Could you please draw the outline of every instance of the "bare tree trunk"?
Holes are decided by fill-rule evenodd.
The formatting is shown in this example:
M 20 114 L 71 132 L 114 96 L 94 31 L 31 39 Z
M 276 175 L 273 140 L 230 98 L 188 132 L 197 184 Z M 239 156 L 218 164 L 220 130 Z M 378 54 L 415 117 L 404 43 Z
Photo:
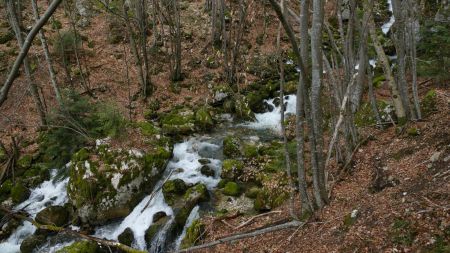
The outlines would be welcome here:
M 368 26 L 370 35 L 378 57 L 389 85 L 391 91 L 391 95 L 393 102 L 397 118 L 400 124 L 403 124 L 406 120 L 406 115 L 404 107 L 400 97 L 399 91 L 390 67 L 389 61 L 377 36 L 375 25 L 372 14 Z M 364 0 L 364 10 L 372 12 L 373 0 Z
M 409 99 L 409 95 L 406 78 L 406 62 L 405 55 L 406 57 L 405 34 L 405 22 L 402 4 L 400 0 L 392 0 L 393 11 L 395 19 L 394 27 L 395 27 L 393 35 L 398 59 L 398 70 L 397 75 L 398 83 L 397 83 L 400 96 L 406 115 L 407 119 L 414 119 L 415 117 L 414 112 L 411 107 Z
M 139 24 L 140 36 L 140 45 L 142 53 L 142 56 L 144 64 L 144 86 L 142 92 L 143 97 L 146 98 L 152 93 L 153 87 L 150 86 L 151 84 L 148 55 L 147 50 L 147 27 L 146 0 L 140 0 L 135 10 L 137 14 L 137 19 Z M 150 94 L 147 92 L 150 91 Z
M 236 33 L 236 36 L 234 45 L 232 53 L 232 59 L 230 71 L 229 75 L 229 79 L 230 83 L 233 83 L 237 82 L 236 71 L 237 73 L 237 65 L 238 63 L 240 46 L 244 32 L 245 26 L 245 22 L 247 14 L 247 4 L 244 0 L 240 0 L 239 3 L 239 14 L 240 12 L 239 19 L 239 27 Z
M 54 0 L 45 13 L 33 27 L 27 36 L 15 61 L 13 66 L 10 71 L 4 84 L 0 90 L 0 106 L 3 104 L 7 97 L 9 91 L 16 77 L 19 70 L 20 66 L 25 59 L 31 46 L 33 40 L 39 31 L 53 14 L 56 9 L 63 0 Z
M 40 98 L 39 93 L 37 86 L 34 82 L 31 75 L 31 69 L 26 55 L 23 60 L 24 65 L 24 69 L 29 87 L 31 93 L 35 104 L 39 114 L 42 126 L 46 124 L 46 117 L 44 108 L 42 102 Z M 14 30 L 19 47 L 22 50 L 24 47 L 24 43 L 17 17 L 17 13 L 14 4 L 12 0 L 6 0 L 7 9 L 9 21 L 11 26 Z M 3 92 L 3 87 L 2 90 Z
M 307 187 L 305 171 L 304 152 L 304 137 L 305 133 L 304 129 L 305 115 L 304 110 L 305 102 L 304 97 L 305 97 L 307 81 L 300 74 L 297 90 L 296 113 L 296 131 L 297 153 L 297 169 L 299 184 L 299 193 L 300 193 L 302 213 L 308 213 L 313 211 L 313 206 L 307 191 Z M 310 43 L 308 31 L 309 25 L 309 0 L 301 0 L 300 21 L 300 48 L 301 60 L 305 66 L 307 66 L 308 60 L 309 43 Z
M 414 105 L 418 121 L 422 119 L 422 115 L 420 106 L 420 102 L 418 94 L 417 79 L 417 65 L 416 60 L 417 56 L 416 51 L 416 39 L 415 35 L 416 31 L 417 13 L 417 5 L 414 0 L 408 0 L 409 8 L 410 12 L 409 17 L 410 17 L 409 22 L 409 26 L 410 55 L 411 65 L 412 85 L 413 97 Z
M 323 140 L 321 108 L 320 96 L 321 92 L 323 68 L 322 67 L 322 30 L 324 10 L 324 6 L 322 0 L 313 0 L 313 13 L 312 22 L 311 45 L 312 74 L 311 97 L 311 112 L 313 127 L 312 131 L 314 132 L 315 142 L 315 149 L 311 150 L 312 154 L 316 157 L 316 167 L 313 167 L 313 178 L 314 194 L 317 206 L 321 209 L 328 201 L 328 194 L 326 190 L 325 173 L 323 154 Z
M 56 79 L 56 76 L 53 68 L 53 64 L 52 61 L 48 47 L 47 41 L 43 30 L 40 30 L 39 33 L 40 38 L 45 57 L 48 65 L 48 68 L 51 81 L 53 90 L 54 90 L 57 101 L 61 107 L 62 104 L 62 100 L 61 96 Z M 36 22 L 40 19 L 38 7 L 36 1 L 37 0 L 32 0 L 32 6 L 34 15 Z
M 225 12 L 225 1 L 223 0 L 221 0 L 221 7 L 220 12 L 222 28 L 222 50 L 224 58 L 224 64 L 223 62 L 224 72 L 225 76 L 228 77 L 230 72 L 228 62 L 228 47 L 227 42 L 228 38 L 226 29 Z
M 372 110 L 376 118 L 376 122 L 377 124 L 381 124 L 381 118 L 378 110 L 377 105 L 376 99 L 373 87 L 373 77 L 372 70 L 370 64 L 368 64 L 367 67 L 368 85 L 368 94 Z

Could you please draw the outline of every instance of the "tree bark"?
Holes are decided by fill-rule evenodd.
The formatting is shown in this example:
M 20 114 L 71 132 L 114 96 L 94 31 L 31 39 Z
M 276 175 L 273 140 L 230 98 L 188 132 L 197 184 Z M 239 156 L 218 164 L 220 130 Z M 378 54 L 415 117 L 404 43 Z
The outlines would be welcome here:
M 406 119 L 406 115 L 404 107 L 400 97 L 399 91 L 390 67 L 389 61 L 377 36 L 375 28 L 375 24 L 373 18 L 372 14 L 368 25 L 369 32 L 374 46 L 379 60 L 382 67 L 387 80 L 391 91 L 391 95 L 396 115 L 400 124 L 404 123 Z M 364 0 L 364 10 L 368 12 L 372 13 L 373 0 Z
M 48 47 L 47 41 L 43 30 L 40 30 L 39 33 L 40 38 L 45 57 L 48 65 L 48 69 L 51 81 L 52 87 L 55 93 L 56 99 L 60 106 L 62 105 L 62 100 L 60 92 L 58 86 L 55 73 L 53 68 L 53 64 Z M 31 0 L 35 20 L 37 23 L 40 17 L 38 7 L 36 1 L 37 0 Z

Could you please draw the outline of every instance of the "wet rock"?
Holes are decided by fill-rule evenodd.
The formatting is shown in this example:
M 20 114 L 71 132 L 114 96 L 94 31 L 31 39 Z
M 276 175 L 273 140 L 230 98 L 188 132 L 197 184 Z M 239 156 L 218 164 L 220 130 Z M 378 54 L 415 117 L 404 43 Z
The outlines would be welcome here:
M 1 227 L 0 232 L 0 240 L 2 240 L 8 238 L 16 229 L 18 227 L 21 225 L 21 222 L 15 219 L 11 219 Z
M 213 93 L 214 91 L 212 102 L 211 100 L 211 105 L 216 106 L 222 105 L 233 93 L 231 87 L 226 84 L 223 84 L 213 87 Z
M 200 170 L 202 174 L 208 177 L 213 177 L 215 176 L 215 172 L 210 166 L 206 165 L 202 166 Z
M 198 159 L 198 162 L 203 165 L 205 165 L 211 163 L 211 160 L 206 158 L 200 158 L 202 159 Z
M 159 212 L 158 212 L 154 214 L 152 219 L 153 223 L 158 221 L 163 218 L 167 216 L 167 214 L 165 212 L 161 211 Z
M 175 180 L 170 180 L 164 183 L 162 190 L 164 197 L 166 201 L 169 205 L 173 204 L 175 202 L 175 198 L 182 195 L 186 192 L 187 188 L 187 186 L 183 180 L 181 179 L 173 179 Z
M 145 240 L 148 246 L 149 245 L 152 243 L 152 242 L 155 236 L 163 227 L 169 220 L 169 216 L 168 218 L 167 216 L 162 218 L 157 221 L 153 222 L 147 230 L 146 229 L 145 236 Z
M 49 206 L 44 209 L 37 214 L 35 220 L 39 223 L 45 225 L 53 225 L 59 227 L 63 227 L 63 226 L 68 224 L 69 220 L 69 213 L 65 207 L 61 206 Z
M 134 235 L 133 231 L 129 228 L 126 228 L 118 237 L 118 241 L 123 244 L 129 246 L 133 243 L 134 239 Z
M 37 248 L 42 245 L 46 242 L 46 240 L 45 236 L 41 235 L 32 235 L 28 237 L 24 239 L 25 240 L 21 243 L 20 248 L 21 253 L 31 253 Z

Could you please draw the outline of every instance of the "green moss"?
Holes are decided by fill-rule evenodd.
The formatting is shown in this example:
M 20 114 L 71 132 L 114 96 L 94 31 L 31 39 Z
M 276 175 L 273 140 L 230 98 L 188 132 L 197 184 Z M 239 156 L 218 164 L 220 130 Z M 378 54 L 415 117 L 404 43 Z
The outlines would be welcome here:
M 134 235 L 133 231 L 129 228 L 126 228 L 118 237 L 118 241 L 123 244 L 129 246 L 133 243 L 134 239 Z
M 227 159 L 228 160 L 224 160 L 223 163 L 221 177 L 225 179 L 235 180 L 242 174 L 244 165 L 242 161 Z
M 176 197 L 177 196 L 183 195 L 186 191 L 187 187 L 184 181 L 180 179 L 173 179 L 175 180 L 170 180 L 164 183 L 162 190 L 163 193 L 166 201 L 169 205 L 173 205 Z
M 220 189 L 224 188 L 227 182 L 229 182 L 229 180 L 225 179 L 221 179 L 219 182 L 217 187 Z
M 32 155 L 27 154 L 20 157 L 17 162 L 17 165 L 19 169 L 27 169 L 31 167 L 32 162 L 33 158 Z
M 32 235 L 28 237 L 21 243 L 20 248 L 20 252 L 23 253 L 30 253 L 34 252 L 34 250 L 46 242 L 46 239 L 44 235 Z
M 422 111 L 425 115 L 429 115 L 437 110 L 437 94 L 435 90 L 433 89 L 432 89 L 428 91 L 424 97 L 421 102 Z
M 11 188 L 11 197 L 14 203 L 19 203 L 24 201 L 28 198 L 30 194 L 30 190 L 23 185 L 23 184 L 19 182 L 15 182 L 17 183 Z
M 230 135 L 226 137 L 225 137 L 223 141 L 223 152 L 225 157 L 230 158 L 236 158 L 240 157 L 241 153 L 240 152 L 240 141 L 237 137 Z
M 260 188 L 255 186 L 250 188 L 245 192 L 245 196 L 249 198 L 255 199 L 260 191 Z
M 254 92 L 250 92 L 246 97 L 247 102 L 248 100 L 248 105 L 251 110 L 255 112 L 262 112 L 264 111 L 264 107 L 263 102 L 266 97 L 264 93 L 255 91 Z
M 140 121 L 142 122 L 137 122 L 137 125 L 141 131 L 141 132 L 144 136 L 151 137 L 159 133 L 160 132 L 158 128 L 153 125 L 152 123 L 144 121 Z
M 189 134 L 195 130 L 195 120 L 194 113 L 189 109 L 185 108 L 185 109 L 174 110 L 174 111 L 169 113 L 162 116 L 161 121 L 163 131 L 168 134 L 174 135 L 178 135 Z
M 416 136 L 420 135 L 420 133 L 419 129 L 415 127 L 410 127 L 412 128 L 407 129 L 407 134 L 410 136 Z
M 356 126 L 360 127 L 374 125 L 372 124 L 376 124 L 376 118 L 375 114 L 372 109 L 370 103 L 363 103 L 360 107 L 358 111 L 356 112 L 354 121 Z M 377 106 L 380 116 L 383 120 L 388 121 L 390 116 L 387 113 L 385 109 L 389 106 L 386 102 L 382 101 L 377 101 Z
M 60 227 L 66 226 L 69 221 L 69 213 L 67 209 L 65 207 L 61 206 L 49 206 L 44 209 L 37 214 L 35 219 L 38 223 L 46 225 L 52 225 Z
M 9 179 L 6 180 L 1 184 L 0 189 L 0 194 L 1 196 L 5 196 L 10 194 L 12 187 L 13 189 L 13 184 L 11 180 Z
M 96 243 L 89 241 L 78 241 L 57 251 L 57 253 L 95 253 L 99 252 L 99 249 Z
M 226 195 L 231 196 L 239 196 L 241 191 L 240 192 L 240 188 L 238 184 L 234 182 L 228 182 L 223 189 L 223 193 Z
M 206 129 L 211 128 L 214 124 L 214 123 L 208 108 L 206 107 L 200 107 L 195 113 L 195 118 L 196 126 L 197 126 L 201 129 Z
M 182 249 L 190 247 L 198 244 L 205 235 L 205 226 L 201 221 L 197 219 L 187 228 L 185 237 L 182 239 L 181 246 Z
M 209 196 L 207 188 L 204 184 L 198 184 L 192 187 L 187 190 L 184 196 L 184 199 L 188 202 L 195 203 L 195 204 L 206 201 L 209 199 Z
M 243 148 L 243 153 L 244 157 L 249 158 L 254 158 L 258 156 L 258 150 L 259 152 L 258 146 L 250 144 L 245 144 Z

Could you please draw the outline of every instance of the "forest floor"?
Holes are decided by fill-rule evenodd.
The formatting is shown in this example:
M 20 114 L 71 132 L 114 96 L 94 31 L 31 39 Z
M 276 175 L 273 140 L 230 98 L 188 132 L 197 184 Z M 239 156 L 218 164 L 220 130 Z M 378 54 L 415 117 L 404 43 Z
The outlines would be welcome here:
M 361 130 L 361 136 L 372 136 L 368 142 L 357 149 L 354 156 L 354 163 L 349 171 L 340 181 L 333 184 L 330 204 L 308 220 L 304 226 L 298 229 L 289 229 L 270 233 L 198 251 L 199 252 L 412 252 L 449 252 L 450 226 L 450 126 L 449 94 L 447 89 L 437 89 L 438 99 L 438 111 L 420 122 L 410 123 L 400 130 L 394 126 L 384 129 L 369 127 Z M 287 203 L 276 209 L 281 212 L 257 218 L 251 223 L 239 229 L 233 229 L 251 218 L 242 216 L 228 219 L 223 222 L 213 217 L 206 217 L 202 219 L 206 226 L 206 238 L 203 243 L 226 237 L 238 233 L 250 231 L 270 225 L 289 218 Z M 417 135 L 412 136 L 407 129 L 417 129 Z M 336 175 L 336 168 L 330 168 L 330 173 Z M 355 219 L 351 219 L 351 213 L 356 215 Z

